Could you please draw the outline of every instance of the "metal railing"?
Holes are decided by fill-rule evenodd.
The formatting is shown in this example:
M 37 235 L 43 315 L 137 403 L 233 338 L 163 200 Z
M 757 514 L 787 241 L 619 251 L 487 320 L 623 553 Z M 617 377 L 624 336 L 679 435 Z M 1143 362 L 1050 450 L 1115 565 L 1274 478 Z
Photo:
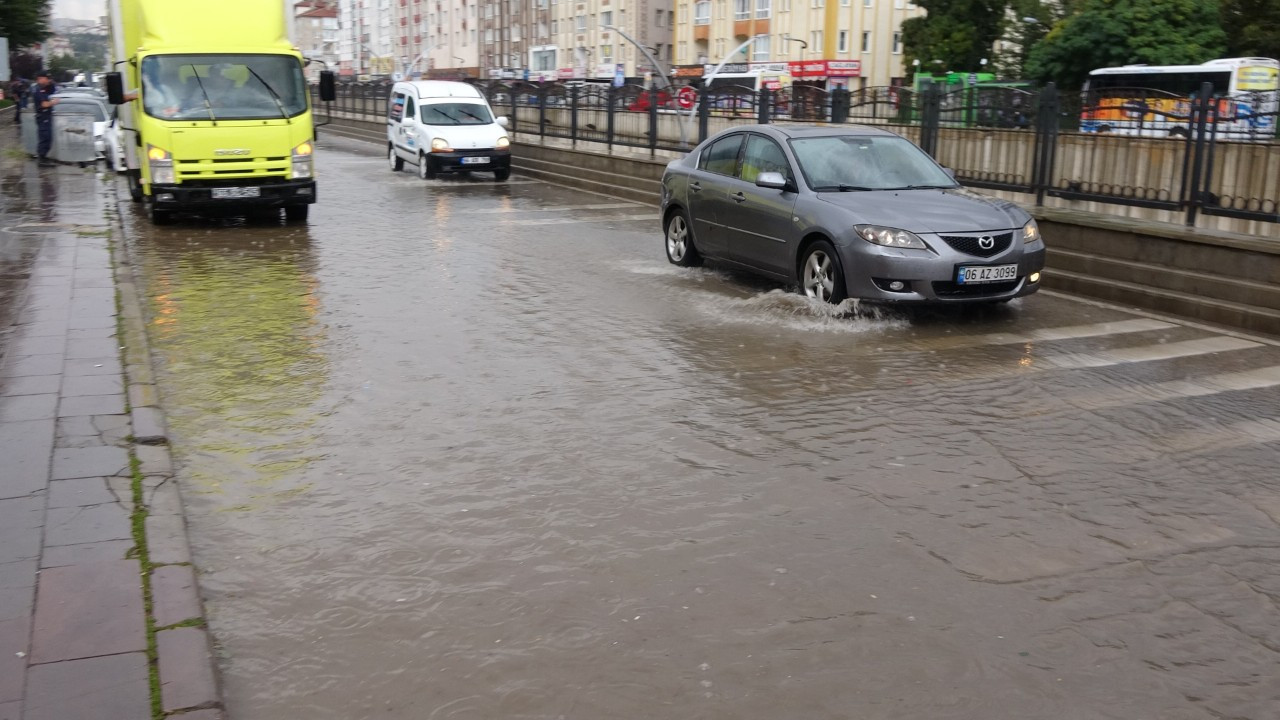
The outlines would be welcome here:
M 607 146 L 681 152 L 734 125 L 755 123 L 858 124 L 883 128 L 913 140 L 969 186 L 1033 194 L 1040 205 L 1049 197 L 1161 209 L 1183 213 L 1188 227 L 1202 214 L 1280 223 L 1280 139 L 1276 137 L 1277 112 L 1254 112 L 1253 108 L 1276 106 L 1274 95 L 1245 103 L 1215 96 L 1207 83 L 1193 99 L 1137 89 L 1121 93 L 1061 95 L 1052 84 L 1042 88 L 972 86 L 949 92 L 931 85 L 918 92 L 902 86 L 828 90 L 798 83 L 777 91 L 732 85 L 710 88 L 622 85 L 588 82 L 471 81 L 482 90 L 496 114 L 507 116 L 512 133 Z M 376 120 L 386 116 L 389 85 L 382 83 L 340 85 L 334 111 Z

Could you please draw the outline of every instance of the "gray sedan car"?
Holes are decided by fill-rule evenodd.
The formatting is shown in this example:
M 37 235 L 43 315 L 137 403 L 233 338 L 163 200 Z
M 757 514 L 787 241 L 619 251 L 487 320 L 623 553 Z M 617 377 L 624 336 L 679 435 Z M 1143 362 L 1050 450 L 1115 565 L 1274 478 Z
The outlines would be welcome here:
M 693 266 L 710 257 L 798 286 L 807 296 L 835 304 L 850 296 L 880 301 L 921 302 L 1003 302 L 1037 290 L 1046 252 L 1035 220 L 1012 203 L 968 191 L 915 144 L 893 133 L 861 125 L 842 127 L 757 125 L 736 127 L 707 139 L 686 157 L 669 163 L 663 177 L 661 205 L 667 257 L 675 265 Z

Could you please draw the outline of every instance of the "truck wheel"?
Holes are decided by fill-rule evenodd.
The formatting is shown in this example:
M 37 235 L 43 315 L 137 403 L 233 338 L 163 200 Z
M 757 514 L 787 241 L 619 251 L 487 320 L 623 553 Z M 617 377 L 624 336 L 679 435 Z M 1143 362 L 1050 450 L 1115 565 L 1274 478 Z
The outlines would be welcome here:
M 305 204 L 301 205 L 291 205 L 285 207 L 285 214 L 287 222 L 304 222 L 308 219 L 310 205 Z
M 503 169 L 499 169 L 494 171 L 494 178 L 496 182 L 503 182 L 507 181 L 510 175 L 510 168 L 505 168 Z
M 128 189 L 132 202 L 142 202 L 143 198 L 143 194 L 138 175 L 136 171 L 131 171 L 126 174 Z
M 171 211 L 157 208 L 155 202 L 148 203 L 148 216 L 153 225 L 160 226 L 172 224 L 173 220 L 173 215 Z

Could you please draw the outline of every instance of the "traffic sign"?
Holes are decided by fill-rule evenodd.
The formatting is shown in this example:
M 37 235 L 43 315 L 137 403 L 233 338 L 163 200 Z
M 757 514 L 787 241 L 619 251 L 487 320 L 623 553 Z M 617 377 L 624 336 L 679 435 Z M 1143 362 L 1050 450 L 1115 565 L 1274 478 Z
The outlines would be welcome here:
M 615 72 L 613 80 L 613 87 L 622 87 L 625 83 L 625 70 L 623 64 L 618 63 L 615 68 Z
M 677 102 L 680 108 L 687 110 L 693 108 L 697 100 L 697 90 L 691 86 L 683 86 L 677 93 Z

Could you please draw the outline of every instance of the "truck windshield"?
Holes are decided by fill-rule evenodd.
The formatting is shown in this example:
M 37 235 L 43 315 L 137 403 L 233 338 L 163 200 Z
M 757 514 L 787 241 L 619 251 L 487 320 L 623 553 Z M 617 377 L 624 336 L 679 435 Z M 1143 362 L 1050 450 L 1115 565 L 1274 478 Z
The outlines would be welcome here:
M 142 96 L 144 109 L 148 115 L 167 120 L 212 119 L 221 120 L 282 118 L 298 115 L 307 109 L 307 91 L 299 60 L 288 55 L 152 55 L 142 61 Z
M 433 125 L 485 125 L 493 122 L 493 118 L 486 106 L 478 103 L 456 102 L 443 102 L 445 103 L 426 104 L 421 107 L 421 119 L 424 124 Z

